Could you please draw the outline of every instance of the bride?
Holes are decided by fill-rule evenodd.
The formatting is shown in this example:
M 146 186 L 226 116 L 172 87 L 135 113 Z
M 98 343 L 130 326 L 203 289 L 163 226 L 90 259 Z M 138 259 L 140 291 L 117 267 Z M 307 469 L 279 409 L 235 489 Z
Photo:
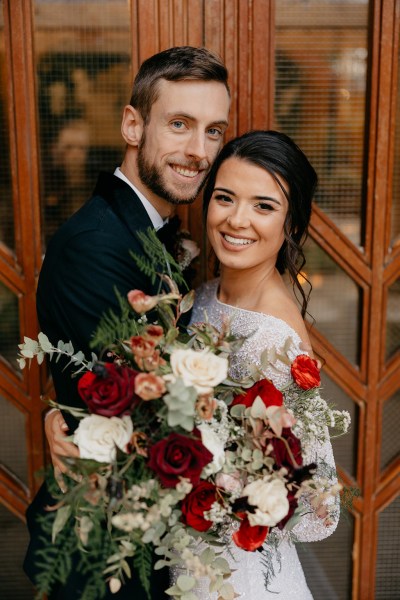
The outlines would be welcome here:
M 306 313 L 308 299 L 299 281 L 299 273 L 304 264 L 303 246 L 311 214 L 311 204 L 317 181 L 316 173 L 303 152 L 286 135 L 273 131 L 253 131 L 231 141 L 224 146 L 210 173 L 204 195 L 204 204 L 208 238 L 217 259 L 219 277 L 203 285 L 197 292 L 191 323 L 207 320 L 218 327 L 224 318 L 231 317 L 232 332 L 240 336 L 249 336 L 239 351 L 232 357 L 231 374 L 240 379 L 246 372 L 248 363 L 257 365 L 278 388 L 284 386 L 290 379 L 289 367 L 281 363 L 262 370 L 259 357 L 266 348 L 281 348 L 290 337 L 291 343 L 289 353 L 291 359 L 307 351 L 311 354 L 310 342 L 303 319 Z M 312 600 L 296 550 L 285 530 L 278 533 L 279 542 L 278 553 L 271 553 L 274 576 L 266 580 L 266 560 L 270 551 L 267 547 L 261 552 L 248 552 L 232 546 L 227 547 L 224 556 L 230 564 L 233 573 L 231 581 L 239 598 L 251 600 L 274 598 L 281 600 Z M 324 539 L 334 531 L 337 525 L 339 509 L 336 501 L 334 515 L 328 525 L 314 513 L 310 506 L 292 532 L 298 542 L 309 542 Z M 330 442 L 312 447 L 304 460 L 305 464 L 315 462 L 322 477 L 329 478 L 335 467 Z M 218 595 L 209 593 L 209 581 L 204 579 L 199 581 L 194 592 L 200 600 L 214 600 Z M 62 434 L 56 423 L 53 431 L 47 431 L 50 446 L 55 454 L 63 444 L 56 439 Z M 285 272 L 300 300 L 301 310 L 283 278 Z M 170 582 L 175 581 L 180 572 L 173 569 Z M 63 418 L 58 414 L 60 426 Z
M 231 373 L 236 379 L 243 376 L 249 363 L 256 364 L 261 370 L 260 355 L 267 348 L 281 348 L 287 339 L 291 338 L 290 359 L 305 352 L 306 347 L 311 354 L 310 342 L 303 319 L 307 308 L 307 298 L 299 282 L 299 272 L 304 263 L 302 247 L 306 234 L 311 212 L 311 203 L 317 180 L 316 173 L 304 154 L 288 136 L 273 131 L 254 131 L 228 142 L 219 155 L 211 171 L 204 194 L 207 234 L 219 266 L 219 278 L 205 284 L 197 292 L 192 322 L 208 320 L 217 328 L 228 315 L 231 319 L 232 332 L 240 336 L 250 336 L 232 360 Z M 258 600 L 275 597 L 281 600 L 309 600 L 311 596 L 295 548 L 283 530 L 280 534 L 279 558 L 273 553 L 273 567 L 275 576 L 266 584 L 265 550 L 261 552 L 247 552 L 231 545 L 224 554 L 234 572 L 230 581 L 241 599 Z M 308 542 L 320 540 L 330 535 L 337 526 L 338 510 L 334 511 L 335 516 L 327 526 L 310 508 L 310 512 L 294 527 L 293 533 L 300 542 Z M 314 446 L 304 463 L 317 462 L 321 476 L 330 477 L 326 465 L 334 466 L 331 444 L 327 441 L 324 445 Z M 280 363 L 262 372 L 279 388 L 290 380 L 290 367 Z M 201 600 L 207 600 L 218 596 L 208 591 L 208 581 L 200 582 L 194 592 Z M 301 300 L 301 312 L 281 275 L 286 272 Z M 173 581 L 179 573 L 173 572 Z

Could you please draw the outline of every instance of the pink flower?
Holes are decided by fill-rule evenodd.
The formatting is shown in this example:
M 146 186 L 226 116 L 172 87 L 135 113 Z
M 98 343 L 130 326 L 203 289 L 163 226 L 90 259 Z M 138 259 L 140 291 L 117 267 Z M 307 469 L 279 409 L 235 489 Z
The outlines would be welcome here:
M 134 289 L 130 291 L 127 296 L 129 302 L 132 307 L 137 313 L 141 314 L 149 311 L 157 305 L 158 301 L 158 297 L 146 295 L 143 291 Z
M 157 369 L 158 367 L 166 364 L 166 362 L 160 355 L 159 350 L 155 350 L 151 356 L 146 357 L 142 358 L 135 355 L 135 360 L 139 368 L 144 371 L 152 371 Z
M 147 326 L 143 332 L 143 336 L 145 339 L 149 339 L 153 341 L 156 345 L 160 342 L 164 335 L 164 333 L 163 328 L 159 325 L 158 325 L 151 324 Z
M 131 349 L 133 353 L 135 358 L 147 358 L 153 355 L 155 346 L 155 342 L 150 339 L 146 339 L 141 336 L 133 336 L 130 340 Z
M 146 401 L 159 398 L 165 393 L 166 389 L 165 383 L 163 379 L 153 373 L 139 373 L 135 379 L 135 392 L 141 399 Z

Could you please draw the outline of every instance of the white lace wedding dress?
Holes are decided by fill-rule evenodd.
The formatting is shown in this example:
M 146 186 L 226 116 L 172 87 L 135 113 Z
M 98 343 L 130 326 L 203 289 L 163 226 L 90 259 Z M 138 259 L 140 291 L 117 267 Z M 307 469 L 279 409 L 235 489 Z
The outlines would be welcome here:
M 293 342 L 290 358 L 293 360 L 298 354 L 304 354 L 300 347 L 301 340 L 295 331 L 285 322 L 272 316 L 237 308 L 221 303 L 217 298 L 218 280 L 214 280 L 202 286 L 197 292 L 192 318 L 192 323 L 200 322 L 208 319 L 214 326 L 219 327 L 223 318 L 227 316 L 232 319 L 232 332 L 240 336 L 252 334 L 233 358 L 231 372 L 234 377 L 240 378 L 247 362 L 260 365 L 260 355 L 265 348 L 274 347 L 281 348 L 289 336 Z M 240 599 L 261 600 L 272 598 L 279 600 L 311 600 L 312 596 L 305 579 L 295 546 L 287 540 L 282 531 L 279 546 L 280 560 L 273 558 L 274 575 L 271 579 L 266 590 L 265 581 L 266 566 L 263 562 L 264 552 L 246 552 L 232 544 L 224 554 L 234 572 L 230 580 Z M 310 509 L 310 513 L 302 517 L 301 521 L 292 530 L 300 542 L 309 542 L 321 540 L 331 535 L 336 528 L 339 510 L 331 526 L 327 527 Z M 327 443 L 313 447 L 305 458 L 304 465 L 313 462 L 334 466 L 334 462 L 331 444 Z M 286 384 L 290 377 L 289 367 L 283 363 L 279 363 L 279 371 L 271 368 L 264 371 L 265 376 L 271 379 L 277 388 Z M 201 579 L 193 591 L 200 600 L 215 600 L 218 594 L 209 592 L 209 581 Z M 171 578 L 175 582 L 180 572 L 172 569 Z

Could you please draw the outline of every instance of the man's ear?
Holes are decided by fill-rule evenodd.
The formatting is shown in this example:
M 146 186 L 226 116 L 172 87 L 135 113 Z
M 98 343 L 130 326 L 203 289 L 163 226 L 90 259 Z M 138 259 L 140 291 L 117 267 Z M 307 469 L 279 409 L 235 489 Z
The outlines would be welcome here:
M 122 121 L 121 126 L 121 132 L 122 136 L 126 143 L 130 146 L 138 146 L 141 138 L 143 134 L 144 125 L 143 120 L 140 114 L 135 108 L 130 105 L 126 105 L 124 109 Z

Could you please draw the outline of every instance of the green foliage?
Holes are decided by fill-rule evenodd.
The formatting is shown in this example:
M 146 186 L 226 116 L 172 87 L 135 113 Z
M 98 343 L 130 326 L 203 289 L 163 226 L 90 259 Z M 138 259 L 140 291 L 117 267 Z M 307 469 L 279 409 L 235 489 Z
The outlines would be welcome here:
M 344 518 L 348 523 L 350 520 L 350 516 L 353 509 L 354 499 L 361 496 L 361 490 L 357 487 L 344 485 L 342 481 L 343 488 L 340 495 L 340 516 Z
M 168 408 L 168 415 L 167 419 L 168 425 L 172 428 L 179 426 L 190 433 L 193 430 L 195 413 L 195 404 L 197 397 L 197 392 L 195 388 L 190 386 L 186 386 L 182 380 L 178 378 L 175 382 L 171 383 L 167 387 L 169 393 L 164 396 L 164 401 Z
M 36 598 L 38 600 L 42 599 L 44 595 L 50 593 L 54 586 L 59 583 L 64 584 L 72 568 L 72 554 L 76 544 L 73 532 L 73 523 L 71 519 L 67 526 L 58 534 L 55 544 L 48 544 L 51 538 L 54 519 L 51 514 L 38 517 L 40 526 L 43 532 L 43 536 L 39 537 L 39 541 L 44 547 L 36 553 L 37 559 L 36 565 L 38 573 L 36 580 L 37 593 Z
M 132 309 L 127 299 L 121 295 L 116 287 L 114 289 L 117 297 L 120 311 L 118 315 L 110 309 L 107 313 L 103 315 L 90 343 L 91 348 L 101 348 L 99 349 L 109 348 L 116 343 L 117 340 L 124 340 L 128 339 L 132 336 L 138 334 L 138 325 L 132 313 Z
M 135 554 L 133 558 L 133 564 L 142 585 L 146 592 L 148 596 L 149 600 L 151 600 L 150 591 L 150 576 L 152 571 L 153 565 L 153 544 L 143 544 L 140 549 L 140 551 Z
M 280 542 L 278 534 L 272 530 L 267 537 L 267 542 L 263 545 L 262 558 L 261 562 L 264 568 L 264 584 L 266 591 L 271 593 L 269 587 L 276 574 L 274 563 L 275 560 L 278 566 L 278 572 L 281 569 L 282 559 L 279 549 L 279 544 Z
M 154 285 L 160 272 L 164 272 L 168 273 L 169 277 L 175 281 L 180 285 L 187 287 L 187 285 L 179 265 L 172 256 L 167 251 L 164 245 L 160 242 L 154 229 L 148 228 L 146 232 L 137 232 L 137 236 L 141 243 L 144 251 L 144 256 L 138 255 L 131 252 L 131 255 L 139 269 L 151 280 Z

